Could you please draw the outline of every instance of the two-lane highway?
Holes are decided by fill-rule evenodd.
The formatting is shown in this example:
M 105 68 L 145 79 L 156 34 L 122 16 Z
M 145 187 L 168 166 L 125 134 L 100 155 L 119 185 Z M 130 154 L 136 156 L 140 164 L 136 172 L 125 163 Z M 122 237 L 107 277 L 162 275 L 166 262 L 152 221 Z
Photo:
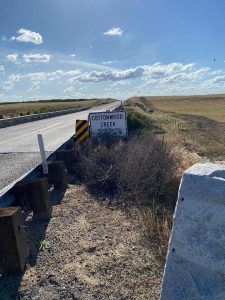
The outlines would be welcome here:
M 121 102 L 117 101 L 112 103 L 100 106 L 76 113 L 56 117 L 32 122 L 23 124 L 0 129 L 0 190 L 20 177 L 40 163 L 40 157 L 37 139 L 37 134 L 41 133 L 43 136 L 46 152 L 49 154 L 55 151 L 73 135 L 75 131 L 75 121 L 78 119 L 87 119 L 90 112 L 112 110 L 119 106 Z

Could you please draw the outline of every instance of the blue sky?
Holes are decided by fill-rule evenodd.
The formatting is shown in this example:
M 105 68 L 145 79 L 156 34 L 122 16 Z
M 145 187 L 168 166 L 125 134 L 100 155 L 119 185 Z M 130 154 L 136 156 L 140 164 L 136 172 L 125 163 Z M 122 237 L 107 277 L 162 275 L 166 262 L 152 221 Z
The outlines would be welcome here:
M 180 0 L 81 0 L 1 0 L 0 5 L 0 101 L 20 101 L 59 98 L 80 98 L 109 97 L 124 99 L 136 95 L 176 95 L 224 93 L 225 89 L 225 41 L 224 37 L 225 21 L 225 1 L 197 0 L 184 1 Z

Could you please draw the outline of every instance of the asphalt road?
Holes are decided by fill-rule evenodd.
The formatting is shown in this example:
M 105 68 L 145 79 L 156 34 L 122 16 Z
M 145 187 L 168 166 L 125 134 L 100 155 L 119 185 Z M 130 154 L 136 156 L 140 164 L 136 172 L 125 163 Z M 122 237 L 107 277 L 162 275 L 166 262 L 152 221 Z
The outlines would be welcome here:
M 30 170 L 39 164 L 41 160 L 39 150 L 37 139 L 37 134 L 41 133 L 43 136 L 45 147 L 47 154 L 54 152 L 57 149 L 73 135 L 75 131 L 75 123 L 76 119 L 87 119 L 90 112 L 111 110 L 117 107 L 121 102 L 116 102 L 104 105 L 80 112 L 56 117 L 9 127 L 0 129 L 0 194 L 5 187 L 22 176 Z

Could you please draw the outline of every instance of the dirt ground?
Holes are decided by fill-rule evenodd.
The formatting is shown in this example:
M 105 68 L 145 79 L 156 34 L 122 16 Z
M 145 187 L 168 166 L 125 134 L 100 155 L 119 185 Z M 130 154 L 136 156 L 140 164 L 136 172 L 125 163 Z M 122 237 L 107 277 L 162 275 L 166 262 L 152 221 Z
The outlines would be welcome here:
M 28 217 L 26 223 L 29 227 L 28 232 L 30 244 L 30 256 L 24 276 L 13 275 L 0 278 L 0 299 L 15 299 L 26 300 L 30 299 L 43 300 L 73 299 L 78 300 L 107 299 L 136 299 L 140 300 L 159 299 L 163 267 L 154 257 L 153 252 L 145 244 L 140 233 L 139 226 L 133 217 L 131 218 L 114 204 L 94 200 L 83 186 L 74 186 L 70 185 L 66 192 L 60 205 L 54 206 L 52 218 L 49 223 L 36 223 Z M 46 244 L 44 248 L 40 250 L 40 240 L 45 240 Z

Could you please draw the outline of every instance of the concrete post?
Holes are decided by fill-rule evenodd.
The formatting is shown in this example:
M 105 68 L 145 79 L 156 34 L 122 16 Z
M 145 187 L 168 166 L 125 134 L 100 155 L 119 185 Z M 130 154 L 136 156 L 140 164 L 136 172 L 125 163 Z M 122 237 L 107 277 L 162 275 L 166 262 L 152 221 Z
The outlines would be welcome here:
M 21 215 L 21 209 L 18 207 L 11 207 L 9 208 L 4 208 L 0 209 L 0 273 L 5 274 L 16 272 L 23 272 L 25 267 L 29 252 L 27 242 L 26 232 L 22 227 L 24 226 L 24 222 Z
M 178 199 L 174 216 L 173 228 L 170 241 L 165 269 L 161 295 L 161 300 L 176 300 L 191 299 L 196 300 L 225 300 L 225 165 L 208 163 L 206 164 L 196 164 L 184 172 L 179 190 Z

